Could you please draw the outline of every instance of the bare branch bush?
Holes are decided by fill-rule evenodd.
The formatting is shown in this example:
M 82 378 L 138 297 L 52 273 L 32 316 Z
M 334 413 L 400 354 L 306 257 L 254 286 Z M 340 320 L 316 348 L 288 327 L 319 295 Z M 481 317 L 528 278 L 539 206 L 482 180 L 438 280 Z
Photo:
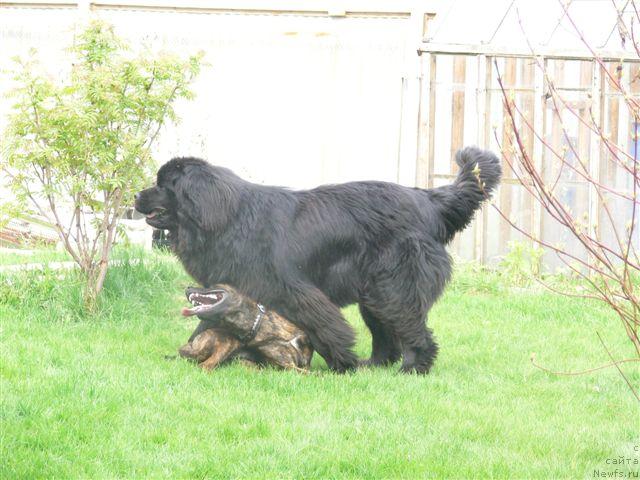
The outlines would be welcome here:
M 522 234 L 554 254 L 569 271 L 581 280 L 585 288 L 574 292 L 559 292 L 602 301 L 617 315 L 634 350 L 635 358 L 613 361 L 607 366 L 616 366 L 639 402 L 640 396 L 619 367 L 619 362 L 640 361 L 640 269 L 638 224 L 640 196 L 640 165 L 638 159 L 638 134 L 640 130 L 640 49 L 637 41 L 640 16 L 636 3 L 631 0 L 631 9 L 625 13 L 617 12 L 617 28 L 622 44 L 632 44 L 637 60 L 606 61 L 588 42 L 563 3 L 565 18 L 593 57 L 582 64 L 587 67 L 593 87 L 582 101 L 578 101 L 557 83 L 549 63 L 538 57 L 532 47 L 532 60 L 544 79 L 544 98 L 538 98 L 557 124 L 559 137 L 554 139 L 531 122 L 530 115 L 516 99 L 516 94 L 498 70 L 498 82 L 502 91 L 505 133 L 500 140 L 503 157 L 513 175 L 532 197 L 549 221 L 572 240 L 571 245 L 551 241 L 538 233 L 519 226 L 498 208 L 501 217 Z M 589 212 L 579 212 L 567 205 L 563 179 L 569 177 L 585 186 L 591 208 Z M 618 123 L 606 122 L 605 105 L 628 111 L 628 131 L 618 132 Z M 571 121 L 588 140 L 580 146 L 570 134 Z M 544 159 L 534 155 L 530 146 L 535 140 L 541 147 L 536 153 L 544 152 Z M 547 284 L 550 289 L 560 291 L 552 285 Z

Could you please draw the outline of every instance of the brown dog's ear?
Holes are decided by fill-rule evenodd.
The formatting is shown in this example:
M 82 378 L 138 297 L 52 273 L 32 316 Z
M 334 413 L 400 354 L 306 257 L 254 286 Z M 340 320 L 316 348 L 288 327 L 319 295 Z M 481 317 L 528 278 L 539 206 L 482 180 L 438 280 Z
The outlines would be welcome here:
M 200 168 L 188 168 L 174 186 L 174 192 L 177 198 L 180 211 L 195 222 L 202 229 L 208 231 L 218 231 L 224 228 L 235 211 L 238 201 L 238 193 L 234 187 L 217 176 L 215 172 L 205 171 Z

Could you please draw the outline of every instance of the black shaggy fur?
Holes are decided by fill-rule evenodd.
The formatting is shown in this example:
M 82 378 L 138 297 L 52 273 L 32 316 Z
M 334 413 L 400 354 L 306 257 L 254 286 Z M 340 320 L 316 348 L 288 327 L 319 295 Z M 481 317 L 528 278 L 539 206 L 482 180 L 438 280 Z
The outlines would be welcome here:
M 470 147 L 459 151 L 455 157 L 460 170 L 453 184 L 427 190 L 374 181 L 322 186 L 311 190 L 297 191 L 249 183 L 228 170 L 195 158 L 174 158 L 159 169 L 155 186 L 136 195 L 136 209 L 146 215 L 149 225 L 170 230 L 172 247 L 188 272 L 205 287 L 218 283 L 229 284 L 295 323 L 308 333 L 314 349 L 322 355 L 332 369 L 341 372 L 357 367 L 357 358 L 353 352 L 354 332 L 341 315 L 339 307 L 356 302 L 373 337 L 370 364 L 381 365 L 403 359 L 402 371 L 429 372 L 439 349 L 425 323 L 428 311 L 442 292 L 451 275 L 451 262 L 444 245 L 469 224 L 475 212 L 499 182 L 501 170 L 497 157 L 490 152 Z

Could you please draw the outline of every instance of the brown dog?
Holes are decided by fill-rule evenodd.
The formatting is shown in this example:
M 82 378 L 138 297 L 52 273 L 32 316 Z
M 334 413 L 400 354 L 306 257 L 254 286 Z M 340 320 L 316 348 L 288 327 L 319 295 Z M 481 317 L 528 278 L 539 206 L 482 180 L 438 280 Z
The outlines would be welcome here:
M 286 369 L 308 370 L 313 350 L 306 334 L 289 321 L 272 311 L 266 311 L 262 305 L 242 295 L 231 287 L 226 285 L 217 285 L 209 289 L 190 287 L 186 289 L 186 296 L 193 306 L 182 310 L 184 316 L 197 315 L 201 322 L 190 338 L 189 342 L 179 349 L 180 356 L 197 362 L 203 368 L 210 370 L 224 362 L 236 358 L 241 358 L 262 365 L 267 364 Z

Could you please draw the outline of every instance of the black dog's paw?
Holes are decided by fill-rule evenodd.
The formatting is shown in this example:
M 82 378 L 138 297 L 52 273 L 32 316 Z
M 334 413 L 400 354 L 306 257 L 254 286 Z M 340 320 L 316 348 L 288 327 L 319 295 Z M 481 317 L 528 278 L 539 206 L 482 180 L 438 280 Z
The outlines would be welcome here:
M 427 355 L 423 357 L 418 359 L 418 361 L 410 362 L 403 362 L 399 372 L 403 373 L 425 375 L 429 373 L 433 365 L 434 357 Z
M 352 372 L 356 370 L 360 363 L 360 362 L 357 356 L 351 352 L 348 352 L 344 354 L 337 357 L 332 358 L 328 363 L 331 370 L 337 373 L 343 374 L 348 372 Z
M 358 365 L 359 368 L 382 367 L 387 367 L 392 365 L 398 361 L 398 359 L 390 358 L 383 358 L 383 359 L 371 357 L 366 359 L 359 360 Z

